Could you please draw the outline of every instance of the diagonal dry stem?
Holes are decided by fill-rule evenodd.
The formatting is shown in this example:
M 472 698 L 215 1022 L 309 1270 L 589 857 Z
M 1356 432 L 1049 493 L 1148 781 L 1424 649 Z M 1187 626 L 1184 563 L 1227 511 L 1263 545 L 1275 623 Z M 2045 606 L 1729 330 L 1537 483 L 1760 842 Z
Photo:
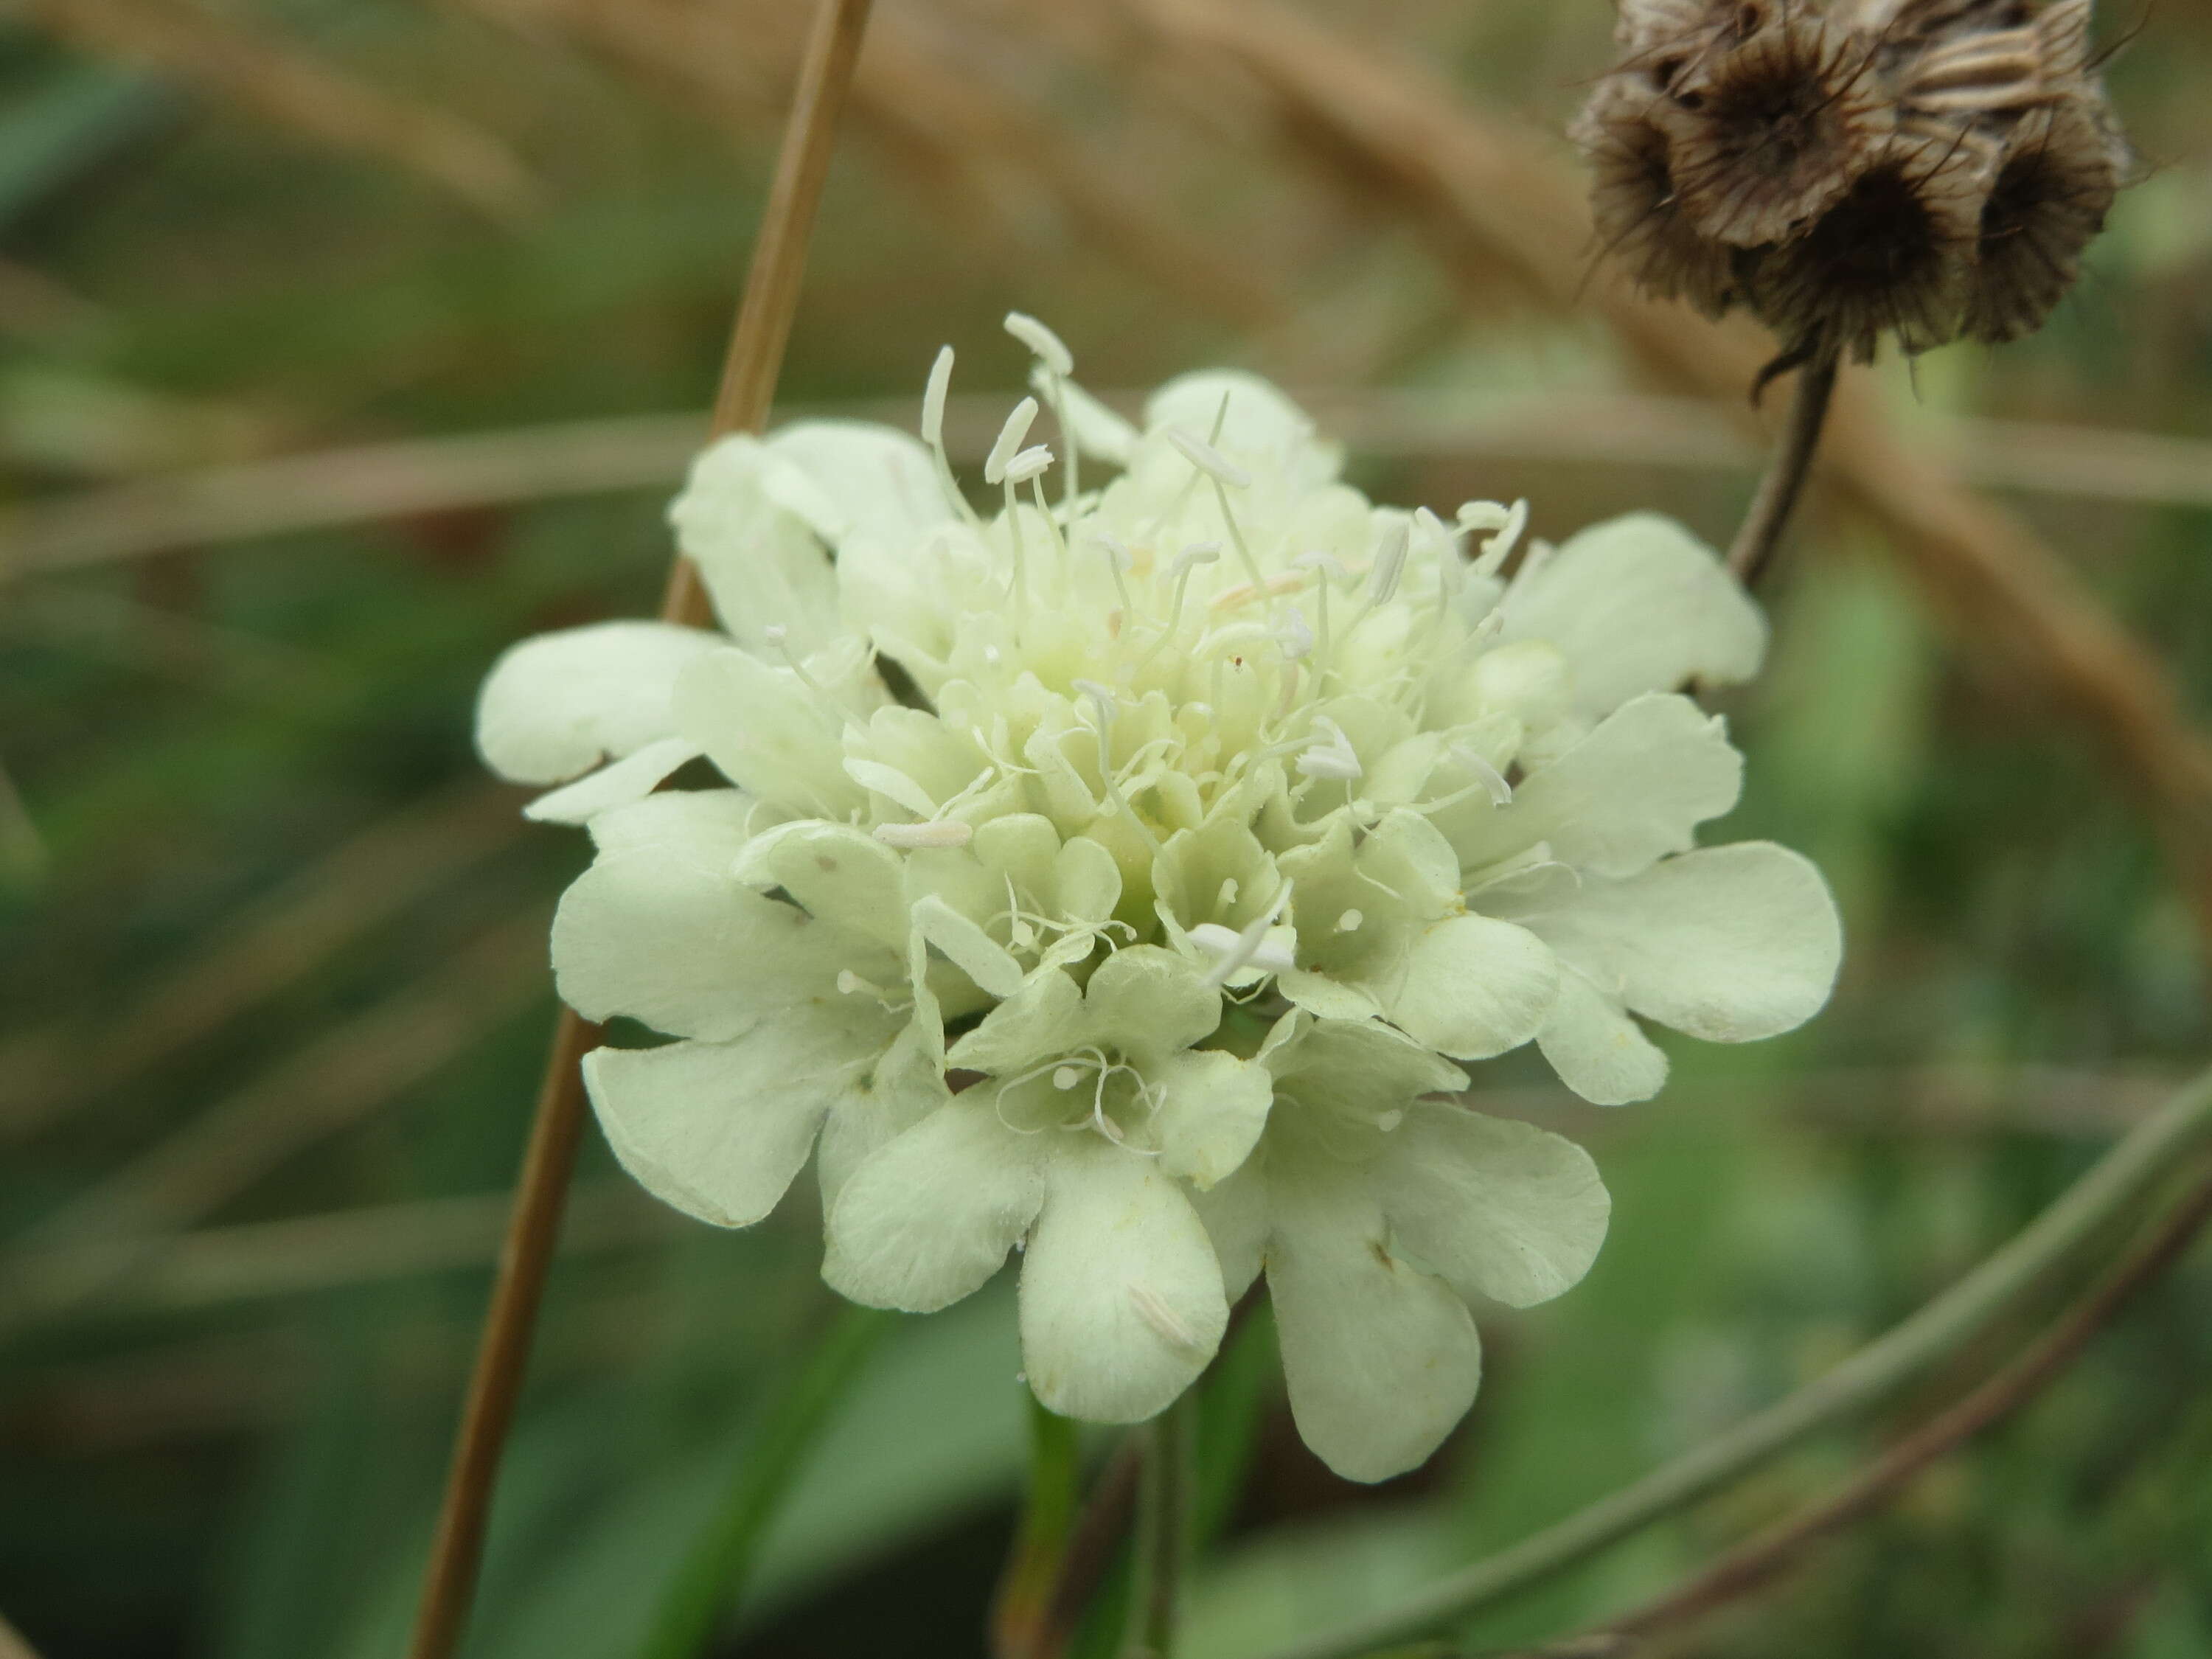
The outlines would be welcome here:
M 598 1028 L 568 1009 L 561 1016 L 538 1104 L 514 1209 L 457 1443 L 410 1654 L 411 1659 L 449 1659 L 462 1635 L 473 1595 L 501 1455 L 514 1415 L 580 1136 L 584 1103 L 580 1060 L 599 1039 Z M 870 0 L 820 0 L 731 343 L 713 422 L 714 434 L 759 430 L 765 423 L 799 295 L 807 247 L 840 113 L 851 83 L 870 9 Z M 711 604 L 696 567 L 679 556 L 672 572 L 662 613 L 666 620 L 696 624 L 711 618 Z
M 1920 1474 L 1972 1437 L 2027 1406 L 2071 1364 L 2136 1294 L 2172 1267 L 2197 1238 L 2212 1216 L 2212 1177 L 2203 1178 L 2133 1250 L 2023 1352 L 1961 1400 L 1893 1444 L 1836 1492 L 1742 1543 L 1667 1594 L 1613 1620 L 1583 1640 L 1647 1638 L 1692 1623 L 1772 1580 L 1815 1542 L 1894 1500 Z

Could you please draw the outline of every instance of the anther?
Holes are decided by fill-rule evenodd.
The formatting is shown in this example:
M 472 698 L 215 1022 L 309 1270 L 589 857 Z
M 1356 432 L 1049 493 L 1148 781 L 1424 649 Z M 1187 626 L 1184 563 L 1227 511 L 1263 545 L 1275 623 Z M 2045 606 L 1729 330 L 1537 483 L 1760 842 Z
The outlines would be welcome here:
M 941 348 L 929 373 L 923 399 L 921 426 L 922 440 L 933 449 L 942 450 L 944 446 L 943 429 L 946 400 L 955 358 L 953 348 L 948 344 Z
M 1367 599 L 1370 607 L 1388 603 L 1396 592 L 1404 570 L 1410 544 L 1410 526 L 1402 519 L 1391 525 L 1370 569 Z
M 1250 475 L 1231 461 L 1211 444 L 1179 429 L 1170 428 L 1167 434 L 1170 442 L 1194 466 L 1218 483 L 1240 489 L 1249 487 L 1252 481 Z
M 1073 374 L 1074 363 L 1072 353 L 1057 334 L 1040 319 L 1018 312 L 1009 312 L 1003 322 L 1005 331 L 1027 348 L 1056 375 L 1064 378 Z
M 1054 459 L 1054 451 L 1048 446 L 1039 445 L 1021 450 L 1006 463 L 1002 474 L 1006 482 L 1018 486 L 1039 477 L 1050 468 Z
M 998 484 L 1006 479 L 1009 465 L 1021 450 L 1030 427 L 1040 410 L 1036 398 L 1025 397 L 1010 414 L 986 460 L 984 474 L 987 483 Z
M 898 849 L 952 848 L 967 846 L 974 836 L 973 825 L 959 820 L 936 819 L 913 823 L 887 823 L 877 826 L 872 832 L 874 839 L 885 845 Z
M 1503 774 L 1485 757 L 1474 750 L 1459 744 L 1450 744 L 1448 750 L 1485 788 L 1494 805 L 1501 807 L 1510 805 L 1514 798 L 1513 789 Z

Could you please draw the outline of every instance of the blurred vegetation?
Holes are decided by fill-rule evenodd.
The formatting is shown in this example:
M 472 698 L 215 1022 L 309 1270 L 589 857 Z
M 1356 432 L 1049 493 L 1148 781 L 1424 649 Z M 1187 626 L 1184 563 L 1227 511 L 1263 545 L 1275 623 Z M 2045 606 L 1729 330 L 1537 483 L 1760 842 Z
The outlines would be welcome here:
M 659 517 L 681 450 L 588 495 L 553 465 L 494 500 L 14 568 L 58 507 L 111 526 L 138 489 L 293 453 L 703 408 L 715 373 L 803 10 L 781 0 L 42 0 L 0 21 L 0 1607 L 49 1659 L 379 1659 L 398 1651 L 551 1012 L 541 930 L 582 838 L 524 826 L 469 753 L 473 688 L 501 645 L 537 629 L 649 608 L 670 554 Z M 1850 959 L 1832 1011 L 1798 1036 L 1739 1053 L 1680 1045 L 1666 1097 L 1618 1114 L 1571 1104 L 1525 1058 L 1480 1067 L 1486 1101 L 1584 1137 L 1616 1194 L 1613 1235 L 1589 1282 L 1556 1305 L 1486 1323 L 1490 1375 L 1473 1419 L 1428 1470 L 1373 1492 L 1336 1483 L 1297 1443 L 1273 1382 L 1227 1367 L 1206 1434 L 1223 1459 L 1255 1412 L 1251 1469 L 1192 1586 L 1190 1654 L 1230 1659 L 1371 1606 L 1570 1510 L 1818 1371 L 1985 1255 L 2208 1051 L 2206 948 L 2108 759 L 1944 632 L 1870 529 L 1816 514 L 1778 584 L 1772 670 L 1727 708 L 1752 762 L 1731 836 L 1775 835 L 1820 860 L 1846 908 Z M 960 347 L 963 389 L 1018 397 L 1024 357 L 996 325 L 1014 307 L 1048 319 L 1098 389 L 1139 387 L 1201 362 L 1241 361 L 1391 428 L 1357 478 L 1396 501 L 1530 497 L 1540 534 L 1650 504 L 1724 540 L 1750 479 L 1728 444 L 1675 454 L 1679 410 L 1642 398 L 1603 331 L 1443 274 L 1407 226 L 1306 165 L 1234 80 L 1161 50 L 1121 6 L 883 0 L 783 386 L 791 404 L 914 398 L 940 340 Z M 2039 1402 L 1698 1637 L 1716 1655 L 2212 1656 L 2212 1265 L 2200 1251 Z M 502 1490 L 474 1641 L 476 1659 L 625 1656 L 781 1386 L 833 1317 L 806 1197 L 750 1233 L 725 1236 L 657 1212 L 590 1146 Z M 2119 501 L 2058 482 L 2015 501 L 2208 710 L 2212 635 L 2212 10 L 2194 3 L 2105 16 L 2115 97 L 2148 162 L 2076 295 L 2044 336 L 2000 353 L 1960 347 L 1888 372 L 1897 419 L 1934 443 L 2003 450 L 1995 418 L 2204 441 L 2164 451 L 2175 486 Z M 1026 1455 L 1010 1298 L 998 1292 L 892 1331 L 774 1528 L 729 1654 L 973 1654 Z M 1608 52 L 1602 0 L 1336 0 L 1308 14 L 1419 63 L 1516 129 L 1554 136 Z M 1724 1542 L 1822 1490 L 1966 1370 L 1875 1425 L 1808 1445 L 1743 1486 L 1483 1623 L 1492 1644 L 1553 1633 L 1664 1585 Z

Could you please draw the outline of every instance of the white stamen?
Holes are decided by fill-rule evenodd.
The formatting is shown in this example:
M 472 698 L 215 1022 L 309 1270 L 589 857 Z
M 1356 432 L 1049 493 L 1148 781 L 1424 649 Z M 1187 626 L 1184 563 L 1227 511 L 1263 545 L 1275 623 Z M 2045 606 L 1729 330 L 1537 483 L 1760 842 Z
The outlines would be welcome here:
M 1170 428 L 1167 434 L 1170 442 L 1194 466 L 1220 483 L 1237 489 L 1249 488 L 1252 481 L 1250 475 L 1231 461 L 1210 444 L 1180 429 Z
M 1494 805 L 1501 807 L 1510 805 L 1513 799 L 1513 790 L 1508 781 L 1486 757 L 1468 748 L 1457 744 L 1450 744 L 1448 751 L 1484 787 Z
M 1057 376 L 1066 377 L 1073 374 L 1074 362 L 1072 353 L 1057 334 L 1040 320 L 1020 312 L 1010 312 L 1002 322 L 1006 332 L 1027 347 Z
M 1370 606 L 1388 603 L 1395 593 L 1406 564 L 1410 542 L 1410 527 L 1405 520 L 1394 523 L 1376 554 L 1370 570 L 1368 597 Z
M 953 848 L 967 846 L 973 838 L 974 826 L 963 821 L 940 819 L 906 824 L 887 823 L 877 826 L 872 832 L 873 837 L 883 844 L 899 849 Z
M 945 410 L 955 356 L 953 348 L 948 344 L 942 347 L 934 362 L 927 383 L 923 399 L 921 428 L 923 441 L 932 448 L 942 448 Z
M 986 482 L 996 485 L 1006 479 L 1008 465 L 1021 450 L 1030 429 L 1040 410 L 1036 398 L 1025 397 L 1010 414 L 987 459 L 984 471 Z
M 1142 1320 L 1170 1346 L 1187 1351 L 1196 1351 L 1202 1346 L 1197 1335 L 1174 1311 L 1159 1295 L 1147 1285 L 1132 1283 L 1127 1291 L 1129 1300 Z
M 1358 756 L 1340 726 L 1326 716 L 1315 716 L 1314 726 L 1323 729 L 1325 734 L 1300 753 L 1293 763 L 1297 770 L 1305 776 L 1348 781 L 1358 781 L 1364 773 Z
M 1516 502 L 1509 510 L 1491 503 L 1470 503 L 1461 507 L 1458 518 L 1462 529 L 1492 531 L 1484 542 L 1482 550 L 1473 567 L 1474 573 L 1486 577 L 1494 575 L 1509 558 L 1526 529 L 1530 516 L 1526 499 Z
M 1052 1072 L 1052 1083 L 1055 1090 L 1063 1091 L 1071 1091 L 1079 1085 L 1083 1074 L 1080 1068 L 1073 1065 L 1062 1065 Z
M 1073 689 L 1093 702 L 1102 726 L 1110 726 L 1118 711 L 1118 700 L 1113 689 L 1097 681 L 1078 678 L 1072 682 Z
M 1249 966 L 1259 967 L 1264 973 L 1280 974 L 1295 969 L 1295 956 L 1290 950 L 1267 945 L 1267 937 L 1291 896 L 1291 884 L 1285 882 L 1271 907 L 1237 934 L 1218 923 L 1202 923 L 1190 931 L 1192 940 L 1217 956 L 1215 965 L 1206 976 L 1207 985 L 1218 989 Z
M 1316 636 L 1297 605 L 1288 606 L 1285 623 L 1275 633 L 1285 657 L 1294 662 L 1311 654 L 1316 644 Z
M 1341 933 L 1351 933 L 1358 931 L 1364 922 L 1364 913 L 1357 908 L 1349 908 L 1341 915 L 1335 925 L 1335 931 Z
M 1039 445 L 1022 450 L 1006 464 L 1002 475 L 1006 482 L 1018 485 L 1038 477 L 1050 468 L 1054 459 L 1054 453 L 1048 446 Z

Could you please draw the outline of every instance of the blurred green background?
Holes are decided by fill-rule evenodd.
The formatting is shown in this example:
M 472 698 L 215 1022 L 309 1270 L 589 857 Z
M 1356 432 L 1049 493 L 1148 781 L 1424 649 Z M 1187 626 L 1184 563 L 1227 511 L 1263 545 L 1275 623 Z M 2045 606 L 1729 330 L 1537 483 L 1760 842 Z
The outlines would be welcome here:
M 709 397 L 803 21 L 792 0 L 40 0 L 0 15 L 0 1607 L 49 1659 L 379 1659 L 398 1652 L 551 1016 L 543 927 L 586 848 L 479 777 L 468 744 L 474 686 L 504 643 L 547 627 L 650 609 L 670 556 L 660 514 Z M 1271 1380 L 1261 1391 L 1249 1478 L 1191 1590 L 1191 1655 L 1230 1659 L 1369 1607 L 1573 1509 L 1820 1370 L 1985 1255 L 2208 1053 L 2205 944 L 2104 753 L 1959 647 L 1870 527 L 1816 509 L 1777 585 L 1771 671 L 1727 708 L 1752 764 L 1730 837 L 1772 834 L 1820 860 L 1845 907 L 1850 955 L 1834 1006 L 1804 1033 L 1741 1052 L 1672 1042 L 1677 1079 L 1660 1102 L 1611 1114 L 1571 1103 L 1524 1057 L 1480 1068 L 1484 1101 L 1583 1137 L 1616 1194 L 1613 1237 L 1585 1285 L 1542 1310 L 1486 1321 L 1490 1374 L 1473 1418 L 1427 1470 L 1374 1491 L 1335 1482 L 1298 1445 Z M 1311 393 L 1367 488 L 1407 503 L 1528 496 L 1540 535 L 1649 504 L 1724 541 L 1756 459 L 1712 410 L 1648 395 L 1601 326 L 1454 279 L 1387 204 L 1347 190 L 1233 73 L 1185 55 L 1113 0 L 881 0 L 784 378 L 784 403 L 911 420 L 939 343 L 961 349 L 955 431 L 987 442 L 1026 366 L 997 321 L 1011 307 L 1048 319 L 1103 392 L 1235 361 Z M 2212 1656 L 2212 1261 L 2198 1252 L 2038 1404 L 1693 1640 L 1715 1655 Z M 743 1236 L 688 1224 L 633 1192 L 594 1139 L 582 1171 L 503 1488 L 471 1655 L 484 1659 L 618 1659 L 745 1448 L 761 1404 L 830 1318 L 810 1194 Z M 1898 419 L 2016 505 L 2204 707 L 2212 687 L 2212 8 L 2179 2 L 2105 15 L 2115 98 L 2146 161 L 2077 293 L 2041 337 L 2000 353 L 1959 347 L 1884 373 Z M 975 1654 L 1025 1453 L 1010 1299 L 997 1292 L 895 1330 L 808 1470 L 722 1652 L 762 1656 Z M 1303 13 L 1449 81 L 1473 110 L 1551 147 L 1610 50 L 1604 0 L 1335 0 Z M 1557 1632 L 1665 1584 L 1727 1540 L 1822 1489 L 1996 1348 L 1856 1432 L 1828 1437 L 1480 1626 L 1498 1644 Z

